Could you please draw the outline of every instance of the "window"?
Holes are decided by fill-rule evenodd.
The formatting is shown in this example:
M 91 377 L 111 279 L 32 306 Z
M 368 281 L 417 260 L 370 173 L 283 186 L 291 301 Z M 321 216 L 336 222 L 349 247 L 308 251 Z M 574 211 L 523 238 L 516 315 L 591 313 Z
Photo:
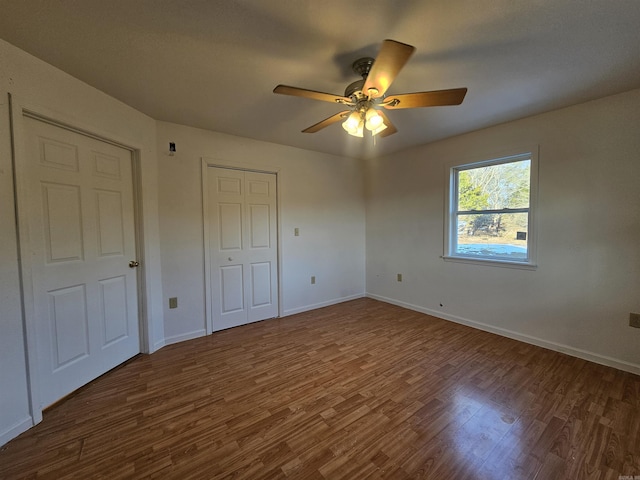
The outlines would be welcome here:
M 509 266 L 535 267 L 535 252 L 533 219 L 537 172 L 537 157 L 534 152 L 530 152 L 489 160 L 454 166 L 449 171 L 449 195 L 445 249 L 445 259 L 485 263 L 489 262 Z

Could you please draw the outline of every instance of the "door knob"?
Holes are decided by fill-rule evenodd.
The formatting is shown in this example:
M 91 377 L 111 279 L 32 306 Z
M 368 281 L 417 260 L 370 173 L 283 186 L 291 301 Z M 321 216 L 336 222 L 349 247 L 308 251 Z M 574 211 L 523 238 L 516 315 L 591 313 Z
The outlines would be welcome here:
M 130 268 L 134 268 L 139 266 L 139 262 L 133 260 L 129 262 L 129 266 Z

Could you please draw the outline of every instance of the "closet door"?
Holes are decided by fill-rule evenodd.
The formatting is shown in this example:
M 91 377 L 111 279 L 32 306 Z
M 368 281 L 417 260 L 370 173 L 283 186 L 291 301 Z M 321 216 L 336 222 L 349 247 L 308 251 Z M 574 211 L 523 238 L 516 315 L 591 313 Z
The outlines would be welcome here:
M 276 175 L 272 174 L 208 167 L 208 200 L 211 271 L 211 288 L 213 327 L 214 331 L 274 317 L 278 315 L 277 263 Z

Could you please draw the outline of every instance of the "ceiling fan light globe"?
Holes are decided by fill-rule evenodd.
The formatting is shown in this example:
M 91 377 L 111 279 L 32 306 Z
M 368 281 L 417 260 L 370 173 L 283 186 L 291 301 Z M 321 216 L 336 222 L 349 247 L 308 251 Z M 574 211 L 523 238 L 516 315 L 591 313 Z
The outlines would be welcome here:
M 363 132 L 364 130 L 364 126 L 365 122 L 362 120 L 361 119 L 356 130 L 355 136 L 359 137 L 363 137 L 364 136 Z
M 369 109 L 366 114 L 366 128 L 371 131 L 374 131 L 382 125 L 384 125 L 384 121 L 382 117 L 378 113 L 375 109 Z
M 357 129 L 361 121 L 361 117 L 359 113 L 360 112 L 354 111 L 348 116 L 346 121 L 343 124 L 344 128 L 348 131 Z
M 351 128 L 351 127 L 346 120 L 345 122 L 342 123 L 342 126 L 345 131 L 350 134 L 354 134 L 352 133 L 355 132 L 355 129 Z

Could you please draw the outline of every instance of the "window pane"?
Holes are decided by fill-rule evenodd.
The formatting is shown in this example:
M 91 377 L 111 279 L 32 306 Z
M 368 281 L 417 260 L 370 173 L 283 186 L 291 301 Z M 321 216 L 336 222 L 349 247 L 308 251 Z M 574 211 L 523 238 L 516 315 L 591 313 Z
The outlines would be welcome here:
M 458 171 L 458 211 L 516 208 L 529 208 L 530 168 L 530 159 L 513 162 Z
M 457 240 L 455 254 L 467 256 L 476 256 L 520 261 L 528 258 L 527 246 L 528 230 L 528 213 L 481 214 L 459 214 L 457 220 Z

